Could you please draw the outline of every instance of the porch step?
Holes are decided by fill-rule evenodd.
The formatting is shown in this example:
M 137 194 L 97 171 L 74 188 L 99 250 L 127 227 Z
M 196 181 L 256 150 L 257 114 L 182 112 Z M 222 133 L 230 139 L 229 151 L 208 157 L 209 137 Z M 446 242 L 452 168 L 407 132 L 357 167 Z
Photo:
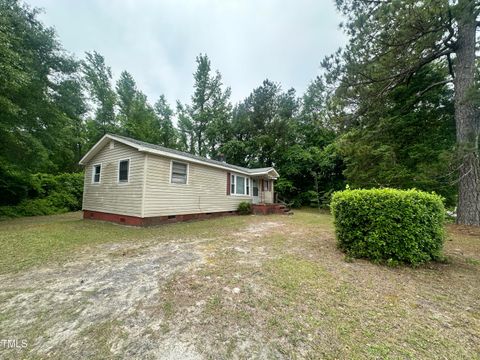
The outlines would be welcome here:
M 279 203 L 275 204 L 254 204 L 253 207 L 253 212 L 256 214 L 265 214 L 263 215 L 272 214 L 291 214 L 291 212 L 289 208 L 283 204 L 277 204 Z

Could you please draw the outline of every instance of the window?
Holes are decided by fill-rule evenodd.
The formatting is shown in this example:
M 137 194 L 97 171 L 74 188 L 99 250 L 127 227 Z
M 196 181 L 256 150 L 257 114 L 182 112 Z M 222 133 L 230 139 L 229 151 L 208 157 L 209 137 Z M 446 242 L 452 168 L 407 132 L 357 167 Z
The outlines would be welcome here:
M 245 177 L 239 176 L 237 176 L 237 180 L 236 193 L 238 195 L 244 195 L 245 193 Z
M 258 185 L 258 180 L 254 179 L 253 181 L 252 179 L 253 195 L 253 196 L 257 197 L 259 192 Z
M 101 169 L 101 164 L 98 164 L 93 166 L 93 173 L 92 182 L 95 183 L 100 183 Z
M 230 186 L 230 194 L 233 195 L 250 195 L 250 179 L 246 177 L 237 175 L 231 175 Z
M 171 170 L 172 168 L 171 175 L 171 183 L 182 184 L 186 184 L 187 182 L 187 164 L 172 161 Z
M 119 162 L 119 166 L 118 181 L 121 182 L 128 182 L 129 180 L 129 160 L 122 160 Z

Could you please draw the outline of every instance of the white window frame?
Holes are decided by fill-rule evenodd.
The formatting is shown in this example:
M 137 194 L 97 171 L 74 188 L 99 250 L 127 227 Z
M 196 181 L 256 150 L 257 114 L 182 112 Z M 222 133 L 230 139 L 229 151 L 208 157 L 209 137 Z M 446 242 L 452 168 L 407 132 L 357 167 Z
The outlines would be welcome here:
M 97 184 L 101 184 L 102 174 L 102 163 L 92 164 L 92 176 L 91 183 L 96 185 Z M 97 182 L 95 182 L 95 168 L 98 166 L 100 166 L 99 181 Z
M 251 188 L 249 188 L 249 194 L 247 194 L 247 183 L 248 181 L 251 185 L 251 178 L 247 176 L 234 174 L 231 174 L 230 183 L 230 195 L 235 196 L 247 197 L 251 197 Z M 244 178 L 244 193 L 242 194 L 238 194 L 237 191 L 238 177 L 240 177 Z M 233 186 L 233 192 L 232 189 L 232 184 Z
M 120 159 L 117 164 L 117 184 L 126 184 L 130 183 L 130 179 L 131 171 L 130 173 L 131 167 L 131 158 L 123 158 L 125 159 Z M 124 180 L 120 181 L 120 163 L 124 161 L 128 161 L 128 176 L 126 181 Z
M 189 172 L 189 163 L 175 160 L 171 160 L 170 163 L 170 164 L 169 183 L 172 185 L 184 186 L 189 184 L 189 177 L 190 179 Z M 186 183 L 182 184 L 183 183 L 176 183 L 172 182 L 173 170 L 173 164 L 174 162 L 180 164 L 186 165 Z

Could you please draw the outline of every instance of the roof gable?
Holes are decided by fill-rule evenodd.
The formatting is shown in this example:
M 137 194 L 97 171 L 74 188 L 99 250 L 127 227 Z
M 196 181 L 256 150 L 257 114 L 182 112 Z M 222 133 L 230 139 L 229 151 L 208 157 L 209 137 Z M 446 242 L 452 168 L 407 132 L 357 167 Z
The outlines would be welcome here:
M 85 165 L 111 140 L 117 141 L 136 149 L 139 151 L 167 157 L 201 164 L 236 172 L 246 175 L 265 175 L 270 174 L 274 178 L 280 177 L 276 170 L 272 167 L 251 169 L 234 165 L 219 161 L 210 159 L 157 145 L 118 135 L 106 134 L 83 156 L 79 163 L 81 165 Z

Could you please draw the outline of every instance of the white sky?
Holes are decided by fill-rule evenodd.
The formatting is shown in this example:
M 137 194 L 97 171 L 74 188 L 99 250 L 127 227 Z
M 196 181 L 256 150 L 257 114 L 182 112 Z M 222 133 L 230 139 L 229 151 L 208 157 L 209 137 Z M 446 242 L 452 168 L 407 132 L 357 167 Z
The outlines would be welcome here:
M 104 56 L 116 79 L 122 70 L 126 70 L 134 76 L 139 89 L 146 93 L 151 103 L 155 102 L 160 94 L 164 94 L 173 107 L 176 99 L 188 102 L 193 91 L 193 73 L 195 69 L 195 57 L 200 53 L 207 53 L 211 60 L 213 69 L 218 69 L 223 76 L 224 84 L 232 88 L 232 102 L 236 103 L 244 98 L 266 78 L 281 83 L 284 89 L 294 87 L 300 95 L 309 83 L 320 71 L 320 61 L 345 43 L 345 37 L 338 28 L 341 18 L 334 8 L 334 0 L 25 0 L 32 6 L 43 8 L 45 12 L 40 16 L 44 23 L 55 28 L 60 41 L 66 50 L 82 58 L 85 51 L 97 51 Z

